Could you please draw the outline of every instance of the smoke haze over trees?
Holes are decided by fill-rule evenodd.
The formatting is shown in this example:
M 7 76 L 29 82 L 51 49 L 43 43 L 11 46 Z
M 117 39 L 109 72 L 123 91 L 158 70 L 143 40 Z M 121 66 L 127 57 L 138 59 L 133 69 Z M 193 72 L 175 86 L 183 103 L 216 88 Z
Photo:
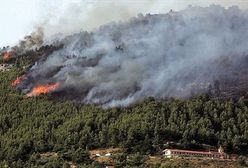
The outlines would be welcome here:
M 56 165 L 61 168 L 63 163 L 73 162 L 79 166 L 89 163 L 93 167 L 87 153 L 88 150 L 99 148 L 118 147 L 124 148 L 127 154 L 133 153 L 150 154 L 158 152 L 165 148 L 164 144 L 168 141 L 181 142 L 181 148 L 192 149 L 202 149 L 201 143 L 217 146 L 221 145 L 225 148 L 226 152 L 242 154 L 248 154 L 248 103 L 244 98 L 240 98 L 238 102 L 230 101 L 221 101 L 211 100 L 205 95 L 189 100 L 166 100 L 156 101 L 152 97 L 126 108 L 117 108 L 119 107 L 104 109 L 95 105 L 87 105 L 75 103 L 68 101 L 60 101 L 52 99 L 50 96 L 45 96 L 23 99 L 23 96 L 11 88 L 10 83 L 16 76 L 21 74 L 22 66 L 26 65 L 24 59 L 17 64 L 14 68 L 7 72 L 0 72 L 0 78 L 2 82 L 0 84 L 0 137 L 1 141 L 0 150 L 0 168 L 7 164 L 11 167 L 53 167 L 50 165 Z M 41 154 L 55 152 L 58 156 L 44 158 Z
M 100 27 L 96 30 L 92 32 L 80 32 L 64 38 L 60 40 L 64 47 L 39 61 L 33 66 L 28 74 L 27 80 L 22 83 L 20 87 L 24 93 L 31 90 L 35 85 L 57 82 L 61 83 L 61 87 L 57 90 L 64 93 L 65 95 L 76 94 L 77 100 L 87 103 L 99 103 L 112 106 L 121 105 L 126 105 L 138 100 L 151 96 L 159 98 L 173 97 L 186 98 L 207 91 L 210 86 L 214 85 L 215 81 L 224 77 L 231 81 L 236 79 L 234 74 L 238 73 L 242 70 L 246 70 L 247 65 L 246 61 L 248 52 L 247 32 L 248 26 L 248 12 L 235 7 L 226 9 L 220 6 L 213 5 L 205 8 L 201 7 L 190 7 L 179 12 L 172 11 L 167 14 L 147 15 L 140 15 L 125 22 L 114 22 Z
M 122 150 L 120 155 L 111 155 L 118 160 L 112 164 L 116 167 L 149 167 L 147 159 L 152 155 L 161 154 L 162 149 L 171 147 L 183 149 L 208 150 L 213 149 L 221 145 L 228 154 L 248 155 L 248 101 L 247 97 L 248 81 L 248 31 L 248 12 L 237 7 L 233 7 L 226 9 L 216 4 L 209 7 L 190 7 L 179 12 L 173 11 L 166 14 L 140 14 L 127 21 L 114 22 L 103 25 L 92 31 L 83 31 L 67 36 L 63 34 L 47 38 L 46 28 L 41 26 L 36 31 L 13 47 L 7 47 L 0 49 L 0 60 L 2 67 L 0 75 L 0 167 L 68 167 L 72 163 L 80 167 L 107 167 L 89 158 L 89 151 L 101 148 L 117 147 Z M 189 163 L 185 164 L 167 160 L 178 167 L 192 167 Z M 233 90 L 238 95 L 236 99 L 231 96 L 223 100 L 218 97 L 230 95 Z M 244 158 L 240 156 L 240 162 L 244 165 Z M 204 165 L 211 167 L 204 159 Z M 236 161 L 225 163 L 230 165 Z M 109 108 L 102 108 L 103 104 Z M 122 105 L 126 107 L 116 107 Z

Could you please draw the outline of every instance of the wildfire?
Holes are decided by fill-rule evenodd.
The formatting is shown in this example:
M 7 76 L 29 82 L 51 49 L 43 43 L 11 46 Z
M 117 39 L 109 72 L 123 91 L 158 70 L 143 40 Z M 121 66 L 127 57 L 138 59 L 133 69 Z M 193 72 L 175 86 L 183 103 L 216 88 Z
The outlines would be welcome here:
M 8 51 L 9 52 L 5 52 L 3 56 L 3 60 L 5 61 L 9 61 L 12 57 L 12 52 Z
M 21 83 L 26 76 L 24 75 L 17 77 L 11 84 L 12 87 L 16 87 L 17 85 Z
M 34 88 L 33 89 L 31 92 L 26 95 L 26 97 L 29 97 L 38 96 L 42 94 L 47 94 L 57 89 L 60 85 L 60 83 L 53 83 L 55 84 L 41 85 L 37 86 Z

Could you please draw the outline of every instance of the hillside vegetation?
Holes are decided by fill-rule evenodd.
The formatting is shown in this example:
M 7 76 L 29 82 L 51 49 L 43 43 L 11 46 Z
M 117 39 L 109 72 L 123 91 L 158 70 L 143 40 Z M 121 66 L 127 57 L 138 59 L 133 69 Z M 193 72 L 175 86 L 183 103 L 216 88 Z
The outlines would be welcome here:
M 0 72 L 0 149 L 0 166 L 21 167 L 54 167 L 69 166 L 69 161 L 83 167 L 92 166 L 100 167 L 100 164 L 90 159 L 88 151 L 97 148 L 117 147 L 125 149 L 124 153 L 138 153 L 131 162 L 124 162 L 123 155 L 117 158 L 119 167 L 129 166 L 133 167 L 137 166 L 144 167 L 145 161 L 145 155 L 159 153 L 165 147 L 164 144 L 168 141 L 173 141 L 181 143 L 183 148 L 199 149 L 203 147 L 199 144 L 206 144 L 215 146 L 222 145 L 229 153 L 248 154 L 248 103 L 242 97 L 237 101 L 228 100 L 224 101 L 211 100 L 207 95 L 203 95 L 187 100 L 177 100 L 173 99 L 165 100 L 156 100 L 152 98 L 148 98 L 144 100 L 125 108 L 118 107 L 105 109 L 96 105 L 86 105 L 59 99 L 54 99 L 52 95 L 29 98 L 23 98 L 25 96 L 10 86 L 11 82 L 18 76 L 23 74 L 30 63 L 24 56 L 15 62 L 14 68 L 7 72 Z M 41 153 L 56 152 L 56 157 L 43 158 Z

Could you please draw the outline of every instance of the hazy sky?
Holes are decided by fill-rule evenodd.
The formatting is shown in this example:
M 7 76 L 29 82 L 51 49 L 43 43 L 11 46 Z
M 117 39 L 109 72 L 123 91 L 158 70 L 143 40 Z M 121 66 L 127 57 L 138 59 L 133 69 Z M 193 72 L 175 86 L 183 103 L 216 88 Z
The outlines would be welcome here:
M 248 0 L 0 0 L 0 18 L 1 22 L 0 31 L 0 46 L 15 44 L 20 39 L 34 30 L 34 26 L 42 23 L 45 27 L 48 34 L 52 34 L 58 31 L 68 33 L 79 30 L 79 26 L 82 29 L 90 29 L 104 23 L 115 20 L 125 19 L 141 12 L 144 13 L 163 13 L 167 12 L 171 9 L 178 10 L 182 9 L 189 5 L 207 6 L 211 4 L 220 4 L 226 7 L 237 5 L 241 8 L 248 8 Z

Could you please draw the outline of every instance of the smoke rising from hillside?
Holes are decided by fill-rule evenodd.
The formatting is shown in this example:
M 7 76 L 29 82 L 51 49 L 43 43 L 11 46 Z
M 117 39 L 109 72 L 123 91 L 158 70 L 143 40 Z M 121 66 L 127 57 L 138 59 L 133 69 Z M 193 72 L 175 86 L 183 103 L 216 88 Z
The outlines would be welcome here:
M 0 42 L 0 46 L 12 45 L 16 44 L 20 38 L 32 33 L 34 26 L 43 27 L 45 37 L 50 39 L 50 36 L 58 33 L 69 34 L 85 30 L 89 31 L 103 24 L 113 21 L 126 20 L 131 17 L 136 16 L 139 12 L 144 14 L 149 13 L 165 13 L 172 9 L 176 11 L 182 10 L 189 5 L 206 7 L 212 4 L 221 5 L 225 7 L 236 5 L 243 9 L 248 8 L 248 4 L 246 0 L 179 0 L 58 0 L 29 0 L 31 1 L 23 0 L 4 0 L 0 6 L 0 19 L 4 26 L 2 26 L 0 31 L 1 37 Z
M 44 27 L 44 31 L 46 38 L 59 32 L 67 35 L 73 33 L 83 30 L 91 31 L 99 26 L 113 21 L 126 20 L 141 13 L 150 13 L 154 14 L 161 13 L 166 13 L 172 9 L 176 11 L 185 9 L 189 5 L 206 7 L 212 4 L 220 5 L 226 7 L 226 8 L 235 5 L 239 6 L 241 8 L 248 8 L 248 3 L 243 0 L 236 0 L 235 2 L 232 0 L 186 0 L 188 1 L 182 0 L 63 0 L 59 1 L 55 0 L 43 0 L 41 6 L 41 13 L 43 14 L 39 19 L 37 23 L 40 26 Z M 46 11 L 45 13 L 42 11 Z
M 146 97 L 151 96 L 159 98 L 170 97 L 174 97 L 185 98 L 208 90 L 209 85 L 222 76 L 228 76 L 233 73 L 237 69 L 243 66 L 247 66 L 248 44 L 248 12 L 240 10 L 237 6 L 227 9 L 222 7 L 213 5 L 205 8 L 199 7 L 190 7 L 179 12 L 171 12 L 167 14 L 151 15 L 140 15 L 125 22 L 113 23 L 105 25 L 90 33 L 85 32 L 78 33 L 67 37 L 62 40 L 64 47 L 48 56 L 46 60 L 42 60 L 33 66 L 28 75 L 28 80 L 24 81 L 21 87 L 24 93 L 31 90 L 34 87 L 40 84 L 59 82 L 61 84 L 58 90 L 73 99 L 79 100 L 85 103 L 98 103 L 111 106 L 122 105 L 126 105 Z

